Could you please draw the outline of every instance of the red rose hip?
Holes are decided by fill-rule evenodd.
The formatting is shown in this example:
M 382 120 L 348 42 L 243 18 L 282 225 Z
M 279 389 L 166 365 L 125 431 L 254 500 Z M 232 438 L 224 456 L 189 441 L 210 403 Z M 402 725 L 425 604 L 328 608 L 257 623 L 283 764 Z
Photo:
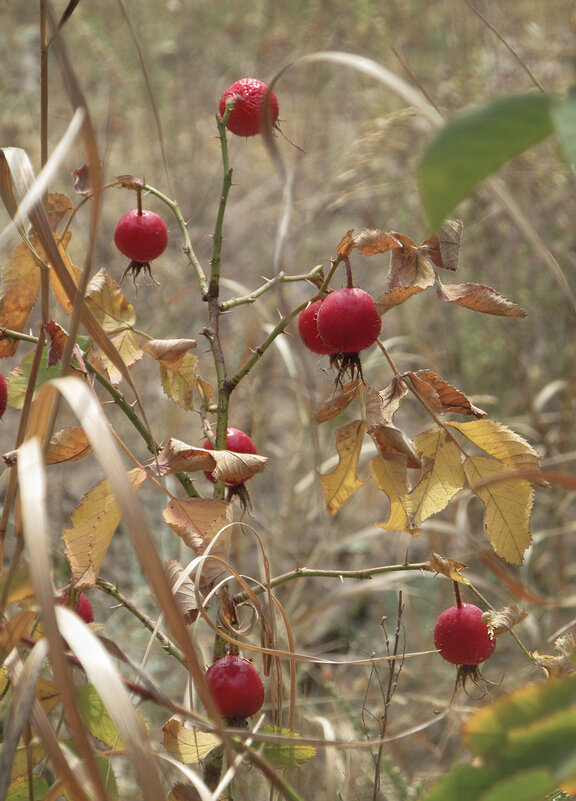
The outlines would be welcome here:
M 279 113 L 278 101 L 274 93 L 269 91 L 269 87 L 258 79 L 250 78 L 242 78 L 227 88 L 222 95 L 219 102 L 219 112 L 222 117 L 226 110 L 226 99 L 235 97 L 235 102 L 227 121 L 226 126 L 232 133 L 242 137 L 248 137 L 256 135 L 262 132 L 265 121 L 264 115 L 267 111 L 269 124 L 274 127 Z M 264 103 L 267 102 L 267 109 Z
M 7 386 L 4 378 L 2 374 L 0 374 L 0 419 L 2 418 L 7 407 Z
M 304 309 L 300 314 L 298 318 L 298 330 L 303 343 L 311 351 L 318 354 L 329 355 L 335 352 L 333 348 L 325 343 L 318 333 L 317 319 L 319 310 L 324 300 L 320 299 L 313 302 Z
M 434 642 L 442 657 L 447 661 L 457 665 L 477 665 L 488 659 L 494 651 L 496 644 L 487 626 L 482 620 L 483 611 L 473 604 L 463 603 L 460 606 L 456 605 L 442 612 L 435 625 L 434 632 Z
M 114 241 L 120 252 L 135 262 L 144 264 L 153 260 L 160 256 L 166 248 L 168 239 L 166 224 L 158 214 L 149 210 L 142 210 L 134 209 L 123 215 L 117 223 L 114 233 Z
M 320 337 L 333 351 L 346 354 L 357 353 L 371 346 L 378 338 L 381 329 L 382 321 L 373 299 L 370 294 L 359 288 L 342 288 L 331 292 L 323 302 L 319 309 L 317 317 L 317 326 Z
M 260 710 L 264 701 L 265 691 L 262 680 L 251 662 L 237 655 L 230 654 L 219 659 L 210 666 L 206 673 L 206 680 L 220 714 L 227 720 L 250 717 Z

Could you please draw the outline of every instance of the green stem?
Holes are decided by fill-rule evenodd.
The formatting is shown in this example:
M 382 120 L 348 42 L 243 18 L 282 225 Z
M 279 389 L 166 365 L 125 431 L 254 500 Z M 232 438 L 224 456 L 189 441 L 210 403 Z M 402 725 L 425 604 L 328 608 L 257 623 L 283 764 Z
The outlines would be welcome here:
M 112 597 L 128 610 L 133 615 L 150 631 L 154 633 L 156 638 L 164 651 L 177 659 L 180 663 L 186 667 L 186 660 L 182 653 L 164 633 L 156 628 L 156 623 L 145 615 L 133 604 L 111 583 L 99 577 L 96 582 L 96 586 Z
M 302 578 L 332 578 L 340 580 L 347 578 L 357 580 L 371 580 L 373 576 L 387 573 L 420 571 L 429 572 L 436 572 L 429 562 L 402 564 L 382 566 L 360 570 L 341 571 L 337 570 L 325 570 L 309 568 L 298 568 L 274 578 L 265 586 L 254 587 L 251 591 L 254 595 L 260 595 L 283 584 Z M 232 598 L 234 603 L 239 603 L 249 599 L 247 593 L 239 593 Z
M 281 272 L 273 278 L 266 281 L 266 283 L 246 296 L 236 297 L 224 302 L 220 303 L 219 308 L 221 312 L 226 312 L 242 305 L 250 304 L 280 283 L 285 283 L 309 281 L 314 282 L 314 278 L 322 273 L 323 268 L 321 264 L 312 269 L 309 273 L 291 276 L 285 274 Z

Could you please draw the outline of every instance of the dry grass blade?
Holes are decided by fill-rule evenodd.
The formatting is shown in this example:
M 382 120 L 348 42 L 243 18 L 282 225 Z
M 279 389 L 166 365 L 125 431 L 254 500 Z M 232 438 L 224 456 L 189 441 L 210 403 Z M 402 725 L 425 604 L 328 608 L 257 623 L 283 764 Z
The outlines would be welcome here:
M 61 693 L 64 715 L 87 771 L 87 779 L 96 798 L 109 801 L 99 772 L 92 747 L 79 712 L 64 651 L 62 637 L 58 627 L 54 602 L 55 592 L 52 582 L 49 556 L 50 550 L 46 506 L 46 480 L 42 454 L 38 440 L 34 438 L 26 441 L 18 451 L 18 471 L 22 513 L 24 541 L 29 553 L 35 556 L 29 560 L 30 572 L 40 607 L 42 620 L 50 647 L 51 666 Z
M 17 679 L 13 681 L 14 690 L 11 703 L 4 721 L 4 739 L 0 756 L 0 801 L 4 801 L 11 779 L 11 768 L 21 735 L 28 720 L 35 695 L 36 685 L 42 665 L 47 653 L 47 641 L 41 641 L 27 660 L 24 666 L 18 673 Z

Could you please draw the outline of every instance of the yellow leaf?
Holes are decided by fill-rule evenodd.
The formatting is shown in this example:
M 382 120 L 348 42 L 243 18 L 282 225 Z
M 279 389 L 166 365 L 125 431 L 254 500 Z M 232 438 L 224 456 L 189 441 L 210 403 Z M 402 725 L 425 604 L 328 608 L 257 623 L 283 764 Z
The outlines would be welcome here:
M 124 296 L 119 286 L 103 268 L 89 281 L 86 294 L 86 304 L 102 327 L 107 331 L 111 331 L 119 327 L 130 326 L 134 324 L 136 319 L 134 308 Z
M 362 421 L 355 421 L 340 428 L 336 433 L 336 446 L 339 457 L 339 464 L 334 470 L 327 474 L 318 474 L 324 494 L 328 511 L 331 515 L 335 515 L 343 504 L 347 500 L 362 486 L 366 483 L 357 478 L 356 471 L 366 427 Z
M 407 468 L 407 457 L 400 454 L 390 454 L 385 460 L 381 454 L 370 461 L 370 468 L 377 487 L 388 496 L 390 507 L 390 515 L 385 523 L 376 523 L 376 525 L 390 531 L 408 531 L 414 535 L 419 535 L 419 531 L 410 529 L 407 516 L 401 498 L 408 491 Z
M 0 666 L 5 660 L 23 636 L 29 636 L 32 629 L 37 619 L 37 614 L 33 611 L 20 611 L 5 624 L 0 624 Z
M 186 410 L 194 410 L 194 399 L 193 395 L 196 384 L 196 370 L 198 363 L 198 357 L 189 353 L 184 353 L 177 368 L 169 367 L 161 363 L 160 369 L 161 381 L 163 389 L 166 395 L 173 400 L 182 408 Z
M 173 339 L 171 340 L 150 340 L 144 344 L 143 349 L 161 364 L 172 370 L 178 370 L 180 367 L 185 356 L 190 349 L 197 347 L 197 341 L 188 339 Z
M 163 727 L 162 745 L 174 758 L 185 764 L 197 764 L 202 760 L 215 748 L 220 745 L 221 741 L 216 735 L 210 733 L 188 728 L 176 718 L 172 718 Z
M 444 575 L 454 581 L 464 584 L 469 585 L 471 582 L 460 574 L 460 570 L 464 569 L 468 566 L 464 564 L 440 555 L 436 553 L 432 553 L 428 560 L 432 568 L 438 573 Z
M 422 458 L 422 474 L 417 484 L 403 499 L 411 527 L 419 527 L 423 521 L 445 508 L 457 492 L 464 486 L 465 480 L 461 459 L 461 453 L 457 445 L 446 433 L 443 428 L 435 428 L 418 435 L 414 440 L 414 446 Z
M 52 438 L 49 445 L 46 456 L 46 464 L 50 465 L 68 462 L 77 461 L 92 452 L 92 447 L 83 429 L 79 427 L 70 427 L 57 432 Z
M 107 478 L 95 486 L 84 496 L 71 516 L 71 527 L 65 530 L 62 534 L 75 588 L 80 588 L 93 585 L 97 578 L 102 563 L 113 535 L 121 520 L 121 511 L 110 482 Z M 146 478 L 146 470 L 136 467 L 128 475 L 135 490 L 139 489 Z
M 501 462 L 489 457 L 468 457 L 464 462 L 464 470 L 471 489 L 483 503 L 485 508 L 484 521 L 484 529 L 491 544 L 497 554 L 510 563 L 520 565 L 523 561 L 524 553 L 531 543 L 530 528 L 530 516 L 533 500 L 533 490 L 528 482 L 514 477 L 514 471 Z M 498 475 L 502 476 L 504 480 L 490 483 L 486 486 L 477 486 L 484 481 Z
M 447 425 L 459 431 L 470 441 L 489 455 L 511 468 L 519 471 L 528 470 L 538 470 L 540 461 L 539 455 L 526 440 L 503 424 L 489 419 L 475 421 L 446 423 Z
M 233 504 L 219 500 L 195 498 L 173 498 L 163 510 L 163 516 L 168 526 L 198 555 L 202 555 L 222 529 L 228 526 L 209 553 L 221 559 L 206 559 L 201 566 L 202 578 L 199 588 L 203 589 L 223 574 L 224 567 L 221 560 L 227 561 L 230 539 L 230 529 L 228 525 L 232 520 Z
M 40 268 L 27 245 L 23 242 L 9 254 L 8 260 L 2 270 L 2 278 L 0 288 L 0 326 L 20 332 L 24 330 L 26 322 L 36 302 L 40 288 Z M 16 352 L 18 341 L 6 338 L 0 340 L 0 358 L 11 356 Z

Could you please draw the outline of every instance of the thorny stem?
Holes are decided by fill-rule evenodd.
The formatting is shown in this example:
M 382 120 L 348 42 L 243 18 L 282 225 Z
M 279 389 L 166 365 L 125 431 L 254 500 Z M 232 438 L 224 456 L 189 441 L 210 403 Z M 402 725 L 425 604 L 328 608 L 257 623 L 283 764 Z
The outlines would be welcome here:
M 309 281 L 313 281 L 315 277 L 321 274 L 323 270 L 322 265 L 318 265 L 312 269 L 309 273 L 298 275 L 286 275 L 283 271 L 271 279 L 267 279 L 265 284 L 247 295 L 231 299 L 227 301 L 220 303 L 219 308 L 221 312 L 226 312 L 241 305 L 250 304 L 280 283 L 287 283 Z
M 147 629 L 153 633 L 164 651 L 177 659 L 182 665 L 186 666 L 186 660 L 182 653 L 174 644 L 163 632 L 156 628 L 156 623 L 145 615 L 120 592 L 116 586 L 101 578 L 97 578 L 96 584 L 101 590 L 112 597 L 117 601 L 139 620 Z

